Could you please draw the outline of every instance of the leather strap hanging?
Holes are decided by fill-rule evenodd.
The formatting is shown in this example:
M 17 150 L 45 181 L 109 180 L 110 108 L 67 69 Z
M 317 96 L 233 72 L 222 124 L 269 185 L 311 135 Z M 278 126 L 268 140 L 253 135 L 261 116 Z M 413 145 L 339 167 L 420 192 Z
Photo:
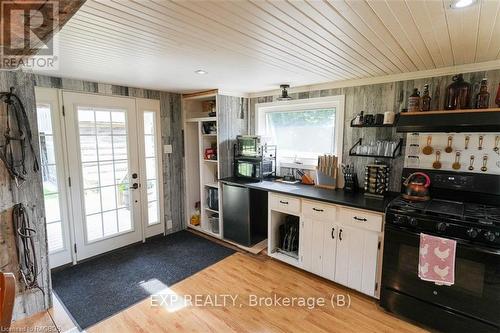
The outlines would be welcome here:
M 19 187 L 26 179 L 27 172 L 26 164 L 26 149 L 29 148 L 34 160 L 32 169 L 35 173 L 39 171 L 39 166 L 33 145 L 33 139 L 28 117 L 25 109 L 21 101 L 17 95 L 13 93 L 14 88 L 11 87 L 9 92 L 0 92 L 0 98 L 6 105 L 6 120 L 7 118 L 6 130 L 4 134 L 5 143 L 0 150 L 0 158 L 4 163 L 10 175 L 16 182 Z M 15 156 L 16 152 L 13 143 L 18 142 L 21 158 L 17 160 Z
M 38 276 L 39 272 L 38 263 L 35 250 L 34 238 L 36 235 L 36 230 L 31 227 L 28 213 L 22 202 L 14 206 L 12 214 L 14 227 L 16 234 L 15 238 L 18 258 L 20 277 L 27 289 L 31 289 L 36 288 L 44 292 L 38 283 Z

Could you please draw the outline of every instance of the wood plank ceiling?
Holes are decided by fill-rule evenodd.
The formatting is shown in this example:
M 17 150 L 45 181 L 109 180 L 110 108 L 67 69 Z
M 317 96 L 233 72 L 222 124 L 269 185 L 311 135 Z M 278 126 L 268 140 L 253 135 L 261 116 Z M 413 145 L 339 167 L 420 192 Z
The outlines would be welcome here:
M 342 80 L 375 77 L 500 59 L 500 0 L 478 0 L 473 6 L 462 9 L 449 9 L 450 1 L 379 0 L 269 1 L 254 0 L 244 1 L 95 0 L 88 0 L 60 33 L 60 70 L 55 75 L 127 85 L 176 91 L 189 91 L 214 88 L 250 92 L 275 88 L 281 83 L 303 85 Z M 206 70 L 209 74 L 199 76 L 193 72 L 198 69 Z

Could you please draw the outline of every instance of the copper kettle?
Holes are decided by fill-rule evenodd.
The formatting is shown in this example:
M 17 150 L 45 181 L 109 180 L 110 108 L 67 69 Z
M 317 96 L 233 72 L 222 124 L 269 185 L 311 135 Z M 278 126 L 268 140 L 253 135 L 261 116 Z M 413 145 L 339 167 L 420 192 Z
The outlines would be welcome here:
M 403 185 L 405 186 L 405 190 L 403 194 L 403 198 L 412 201 L 425 201 L 430 200 L 429 189 L 431 183 L 430 178 L 428 175 L 422 172 L 415 172 L 408 176 Z

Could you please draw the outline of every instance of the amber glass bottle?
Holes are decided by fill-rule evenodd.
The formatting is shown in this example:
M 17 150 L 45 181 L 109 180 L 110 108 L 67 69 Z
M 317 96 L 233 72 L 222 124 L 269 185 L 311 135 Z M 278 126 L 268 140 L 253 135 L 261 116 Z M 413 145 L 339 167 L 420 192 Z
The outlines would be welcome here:
M 421 110 L 420 107 L 420 94 L 417 88 L 414 88 L 413 92 L 408 98 L 408 112 L 417 112 Z
M 452 78 L 454 82 L 449 85 L 446 90 L 444 108 L 445 110 L 466 109 L 470 108 L 471 102 L 471 84 L 465 81 L 464 81 L 462 73 L 457 75 Z
M 475 108 L 479 109 L 484 109 L 489 107 L 489 104 L 490 94 L 487 90 L 487 79 L 485 78 L 481 80 L 480 91 L 476 96 Z
M 429 84 L 425 84 L 424 87 L 423 95 L 421 99 L 421 107 L 422 111 L 430 111 L 431 107 L 431 98 L 429 94 Z

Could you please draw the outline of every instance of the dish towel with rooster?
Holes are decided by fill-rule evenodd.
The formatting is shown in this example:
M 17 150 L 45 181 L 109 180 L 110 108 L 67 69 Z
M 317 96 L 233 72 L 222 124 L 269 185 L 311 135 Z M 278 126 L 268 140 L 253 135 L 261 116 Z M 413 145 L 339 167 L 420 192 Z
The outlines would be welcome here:
M 438 285 L 445 285 L 450 286 L 454 284 L 455 276 L 455 263 L 456 241 L 444 238 L 428 235 L 421 232 L 420 237 L 419 264 L 418 267 L 418 275 L 420 279 L 436 283 Z

